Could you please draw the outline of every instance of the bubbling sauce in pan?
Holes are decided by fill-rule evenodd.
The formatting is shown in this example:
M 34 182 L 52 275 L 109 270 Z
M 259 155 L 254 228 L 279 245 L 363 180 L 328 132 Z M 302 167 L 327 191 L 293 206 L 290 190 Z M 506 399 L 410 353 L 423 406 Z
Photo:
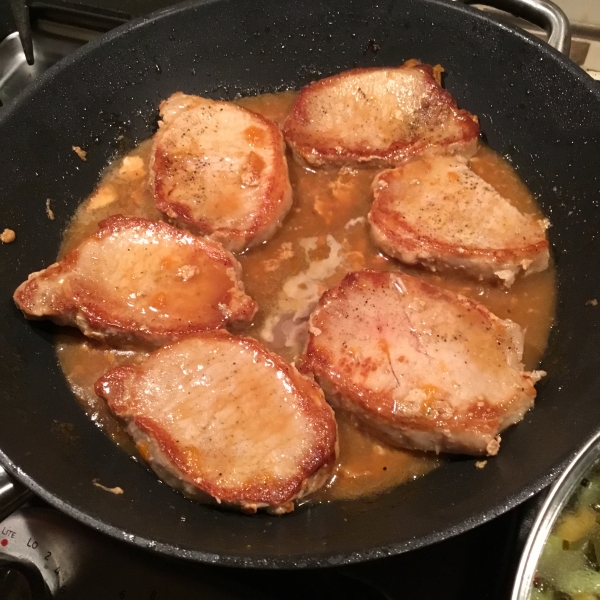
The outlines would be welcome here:
M 290 177 L 294 192 L 294 204 L 282 227 L 269 241 L 237 257 L 242 265 L 245 290 L 260 306 L 253 324 L 238 332 L 255 338 L 290 362 L 294 361 L 304 348 L 308 315 L 325 289 L 338 283 L 347 272 L 364 268 L 402 271 L 469 297 L 485 305 L 500 318 L 510 318 L 526 330 L 524 362 L 527 369 L 534 369 L 546 345 L 554 314 L 555 298 L 555 272 L 552 266 L 544 272 L 517 279 L 510 290 L 447 273 L 441 274 L 406 266 L 381 254 L 370 240 L 366 218 L 372 199 L 370 184 L 379 169 L 365 168 L 321 169 L 317 171 L 298 165 L 288 156 Z M 425 474 L 444 460 L 432 454 L 395 449 L 361 431 L 345 418 L 338 417 L 340 452 L 339 463 L 331 484 L 314 497 L 315 501 L 351 499 L 375 494 Z M 82 203 L 65 234 L 60 256 L 73 249 L 96 230 L 98 222 L 114 214 L 161 220 L 162 216 L 155 207 L 147 182 L 151 141 L 147 140 L 126 156 L 115 161 L 105 172 L 92 196 Z M 74 393 L 90 417 L 125 451 L 137 457 L 134 444 L 93 389 L 95 381 L 108 369 L 119 364 L 143 361 L 148 353 L 116 350 L 86 338 L 76 331 L 70 330 L 59 336 L 57 348 L 60 364 Z M 533 197 L 507 162 L 485 146 L 481 146 L 471 165 L 473 170 L 522 211 L 542 216 Z M 296 96 L 292 91 L 238 100 L 240 104 L 282 124 Z

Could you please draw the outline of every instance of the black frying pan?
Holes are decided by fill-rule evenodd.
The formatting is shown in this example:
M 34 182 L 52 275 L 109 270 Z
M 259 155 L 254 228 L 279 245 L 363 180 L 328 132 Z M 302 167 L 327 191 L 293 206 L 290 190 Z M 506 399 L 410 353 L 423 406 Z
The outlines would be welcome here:
M 600 94 L 590 78 L 549 46 L 497 23 L 473 9 L 436 0 L 320 0 L 216 0 L 183 5 L 126 25 L 68 58 L 32 86 L 0 120 L 0 227 L 14 228 L 18 240 L 0 248 L 0 459 L 13 475 L 58 508 L 96 529 L 163 553 L 203 561 L 242 566 L 296 567 L 339 564 L 392 554 L 441 540 L 496 516 L 540 490 L 589 435 L 600 427 L 600 307 L 585 303 L 600 296 Z M 557 263 L 559 283 L 558 319 L 542 366 L 550 373 L 539 386 L 538 407 L 504 436 L 501 453 L 480 471 L 471 459 L 455 460 L 425 477 L 383 495 L 375 500 L 304 507 L 285 517 L 245 516 L 195 504 L 174 492 L 118 448 L 89 420 L 67 389 L 53 350 L 53 327 L 25 321 L 13 305 L 11 293 L 28 274 L 54 261 L 63 230 L 78 203 L 91 192 L 100 172 L 122 148 L 148 137 L 154 131 L 159 101 L 177 90 L 220 98 L 298 87 L 314 79 L 356 66 L 395 65 L 411 57 L 446 67 L 445 84 L 461 105 L 480 117 L 484 139 L 513 163 L 553 222 L 550 234 Z M 94 478 L 107 486 L 121 486 L 126 493 L 116 497 L 92 485 Z M 84 163 L 70 150 L 73 144 L 88 149 L 88 160 Z M 46 218 L 45 199 L 51 198 L 56 220 Z

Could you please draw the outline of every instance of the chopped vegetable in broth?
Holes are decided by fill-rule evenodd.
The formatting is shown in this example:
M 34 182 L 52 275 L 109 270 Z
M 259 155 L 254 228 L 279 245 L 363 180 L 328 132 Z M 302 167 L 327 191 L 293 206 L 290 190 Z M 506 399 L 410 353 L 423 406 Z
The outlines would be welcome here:
M 546 543 L 538 564 L 531 593 L 530 600 L 598 600 L 600 596 L 600 465 L 596 465 L 591 475 L 582 480 L 578 488 L 558 519 Z

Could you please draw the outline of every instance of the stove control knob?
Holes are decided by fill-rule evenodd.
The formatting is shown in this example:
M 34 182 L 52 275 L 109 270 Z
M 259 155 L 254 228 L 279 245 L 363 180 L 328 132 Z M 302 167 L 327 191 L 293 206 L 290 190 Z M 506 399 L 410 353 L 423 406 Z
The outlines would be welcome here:
M 12 560 L 8 560 L 0 556 L 0 598 L 4 598 L 14 600 L 51 600 L 52 596 L 40 571 L 34 564 L 24 561 Z
M 80 558 L 83 554 L 78 536 L 68 534 L 52 516 L 60 516 L 57 512 L 50 509 L 40 509 L 28 508 L 19 510 L 0 523 L 0 565 L 5 569 L 14 570 L 26 577 L 31 588 L 42 589 L 37 584 L 39 577 L 43 580 L 45 587 L 49 592 L 51 597 L 56 597 L 72 580 L 73 573 L 77 571 Z M 50 519 L 39 515 L 41 510 L 42 515 L 50 512 Z M 32 598 L 46 598 L 39 593 Z M 0 594 L 0 599 L 5 597 Z

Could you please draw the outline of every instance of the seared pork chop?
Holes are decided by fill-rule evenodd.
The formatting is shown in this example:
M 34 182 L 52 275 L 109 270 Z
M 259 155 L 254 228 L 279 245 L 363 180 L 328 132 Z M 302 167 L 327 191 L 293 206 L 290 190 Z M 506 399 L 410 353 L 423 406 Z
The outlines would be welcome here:
M 61 260 L 42 271 L 34 273 L 15 290 L 14 299 L 27 318 L 48 318 L 61 325 L 78 326 L 85 335 L 117 345 L 142 345 L 157 346 L 187 334 L 221 327 L 228 323 L 249 322 L 257 310 L 256 303 L 244 293 L 240 266 L 236 259 L 216 242 L 199 238 L 165 223 L 116 215 L 99 223 L 99 230 Z
M 120 366 L 106 373 L 96 384 L 96 394 L 105 398 L 113 412 L 125 422 L 141 453 L 162 480 L 192 498 L 202 499 L 208 496 L 251 513 L 261 508 L 279 514 L 293 511 L 294 502 L 321 487 L 327 480 L 336 460 L 337 450 L 337 429 L 333 412 L 326 402 L 321 391 L 309 378 L 250 338 L 233 336 L 222 330 L 191 336 L 156 351 L 141 366 Z
M 536 393 L 534 386 L 544 372 L 525 372 L 521 363 L 523 336 L 518 325 L 508 320 L 500 320 L 484 307 L 464 297 L 399 273 L 363 271 L 348 274 L 340 284 L 325 293 L 310 320 L 310 336 L 300 370 L 313 373 L 334 408 L 344 411 L 381 439 L 398 447 L 479 455 L 497 453 L 500 431 L 524 418 L 524 414 L 533 404 Z
M 202 235 L 208 235 L 231 251 L 240 251 L 263 242 L 272 236 L 291 207 L 292 197 L 282 135 L 276 124 L 253 112 L 229 102 L 214 101 L 177 92 L 161 104 L 160 109 L 162 120 L 155 136 L 151 159 L 151 183 L 157 208 L 180 225 Z
M 531 274 L 547 269 L 549 259 L 549 251 L 545 233 L 548 222 L 522 213 L 468 167 L 466 160 L 459 157 L 439 156 L 419 158 L 377 175 L 373 183 L 374 201 L 369 216 L 372 238 L 384 252 L 408 264 L 419 263 L 433 269 L 458 268 L 480 279 L 500 279 L 509 287 L 518 273 Z
M 302 89 L 283 127 L 285 139 L 297 155 L 313 167 L 327 164 L 352 165 L 367 163 L 380 166 L 394 166 L 417 154 L 461 153 L 469 157 L 476 152 L 479 128 L 476 118 L 464 110 L 458 109 L 452 96 L 438 84 L 433 67 L 409 60 L 405 65 L 399 67 L 356 69 L 311 83 Z

